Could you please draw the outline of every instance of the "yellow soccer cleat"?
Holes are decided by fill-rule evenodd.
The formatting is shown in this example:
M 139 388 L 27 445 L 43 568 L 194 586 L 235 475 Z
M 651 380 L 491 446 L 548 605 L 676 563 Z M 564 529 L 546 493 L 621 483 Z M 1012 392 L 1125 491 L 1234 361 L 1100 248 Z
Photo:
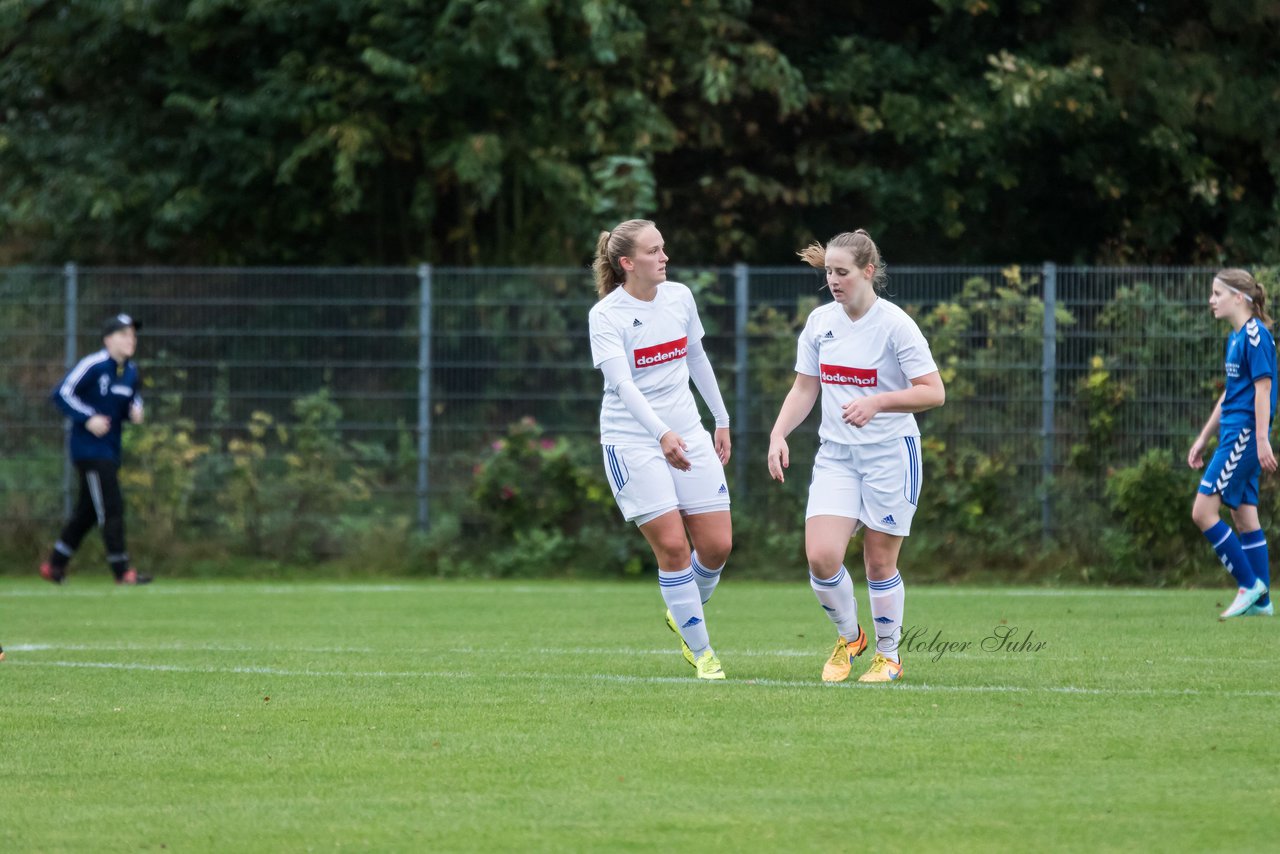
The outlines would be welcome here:
M 853 641 L 847 641 L 843 636 L 839 636 L 830 658 L 824 666 L 822 673 L 822 681 L 830 683 L 846 681 L 851 672 L 853 661 L 865 651 L 867 647 L 865 632 L 859 626 L 858 637 Z
M 698 679 L 711 680 L 724 680 L 725 676 L 718 658 L 712 650 L 708 648 L 695 662 L 695 667 Z
M 890 682 L 900 680 L 903 675 L 903 665 L 899 662 L 895 662 L 877 652 L 874 656 L 869 669 L 857 680 L 860 682 L 873 683 Z
M 667 627 L 681 639 L 682 654 L 687 662 L 692 666 L 697 667 L 693 653 L 681 636 L 671 611 L 668 609 L 665 616 Z

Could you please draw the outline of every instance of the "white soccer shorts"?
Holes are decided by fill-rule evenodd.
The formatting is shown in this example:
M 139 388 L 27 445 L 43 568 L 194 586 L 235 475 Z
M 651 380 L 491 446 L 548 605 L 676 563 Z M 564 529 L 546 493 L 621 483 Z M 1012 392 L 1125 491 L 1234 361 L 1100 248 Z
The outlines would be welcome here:
M 896 536 L 908 536 L 917 505 L 922 478 L 920 444 L 918 435 L 869 445 L 848 445 L 826 442 L 821 445 L 815 458 L 805 519 L 820 515 L 833 515 L 857 520 L 871 529 Z
M 691 471 L 683 472 L 671 466 L 662 454 L 658 443 L 642 445 L 602 445 L 606 476 L 624 518 L 641 525 L 675 508 L 687 515 L 730 509 L 730 499 L 723 467 L 715 453 L 712 437 L 704 428 L 696 433 L 682 437 L 689 448 L 684 452 L 692 465 Z

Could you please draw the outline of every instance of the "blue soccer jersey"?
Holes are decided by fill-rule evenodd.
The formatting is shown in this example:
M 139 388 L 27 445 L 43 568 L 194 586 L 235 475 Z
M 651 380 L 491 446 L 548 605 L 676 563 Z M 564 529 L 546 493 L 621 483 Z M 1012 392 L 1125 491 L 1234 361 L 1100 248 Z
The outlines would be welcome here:
M 1268 376 L 1271 380 L 1270 411 L 1273 422 L 1277 403 L 1277 361 L 1275 340 L 1269 330 L 1255 318 L 1251 318 L 1240 330 L 1232 332 L 1227 338 L 1224 363 L 1226 378 L 1225 392 L 1221 410 L 1220 437 L 1230 437 L 1243 429 L 1255 427 L 1254 382 Z

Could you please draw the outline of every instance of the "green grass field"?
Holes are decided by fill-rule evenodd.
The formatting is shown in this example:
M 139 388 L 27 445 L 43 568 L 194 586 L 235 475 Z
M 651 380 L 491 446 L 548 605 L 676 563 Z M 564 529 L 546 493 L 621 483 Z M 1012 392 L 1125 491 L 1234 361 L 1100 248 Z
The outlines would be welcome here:
M 698 683 L 665 626 L 656 583 L 509 582 L 289 583 L 160 582 L 148 588 L 117 589 L 100 579 L 78 576 L 65 589 L 14 578 L 0 580 L 2 721 L 0 851 L 566 850 L 793 851 L 1044 850 L 1274 850 L 1280 781 L 1272 738 L 1280 705 L 1278 625 L 1264 618 L 1215 621 L 1230 591 L 1054 590 L 908 587 L 907 623 L 916 629 L 900 684 L 823 686 L 817 678 L 834 636 L 807 585 L 725 581 L 708 608 L 709 627 L 729 678 L 724 683 Z

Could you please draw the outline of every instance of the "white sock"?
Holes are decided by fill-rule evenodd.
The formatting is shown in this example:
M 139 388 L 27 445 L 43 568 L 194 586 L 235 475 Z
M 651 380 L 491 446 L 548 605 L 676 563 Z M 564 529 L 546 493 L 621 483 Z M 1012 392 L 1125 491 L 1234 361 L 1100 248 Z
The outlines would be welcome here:
M 837 574 L 830 579 L 819 579 L 810 572 L 811 587 L 820 603 L 840 634 L 848 641 L 856 640 L 859 633 L 856 600 L 854 596 L 852 581 L 845 568 L 841 566 Z
M 720 579 L 724 566 L 717 568 L 709 568 L 700 563 L 696 549 L 692 554 L 692 565 L 696 583 L 699 589 L 701 601 L 704 605 L 709 601 Z
M 870 606 L 876 633 L 876 649 L 882 655 L 895 662 L 900 662 L 898 650 L 904 609 L 905 592 L 900 573 L 896 570 L 890 578 L 883 581 L 873 581 L 869 579 L 867 583 L 870 595 Z
M 671 611 L 683 639 L 695 656 L 699 656 L 710 647 L 698 585 L 694 581 L 695 574 L 691 566 L 683 570 L 675 572 L 658 571 L 661 594 L 670 612 Z

